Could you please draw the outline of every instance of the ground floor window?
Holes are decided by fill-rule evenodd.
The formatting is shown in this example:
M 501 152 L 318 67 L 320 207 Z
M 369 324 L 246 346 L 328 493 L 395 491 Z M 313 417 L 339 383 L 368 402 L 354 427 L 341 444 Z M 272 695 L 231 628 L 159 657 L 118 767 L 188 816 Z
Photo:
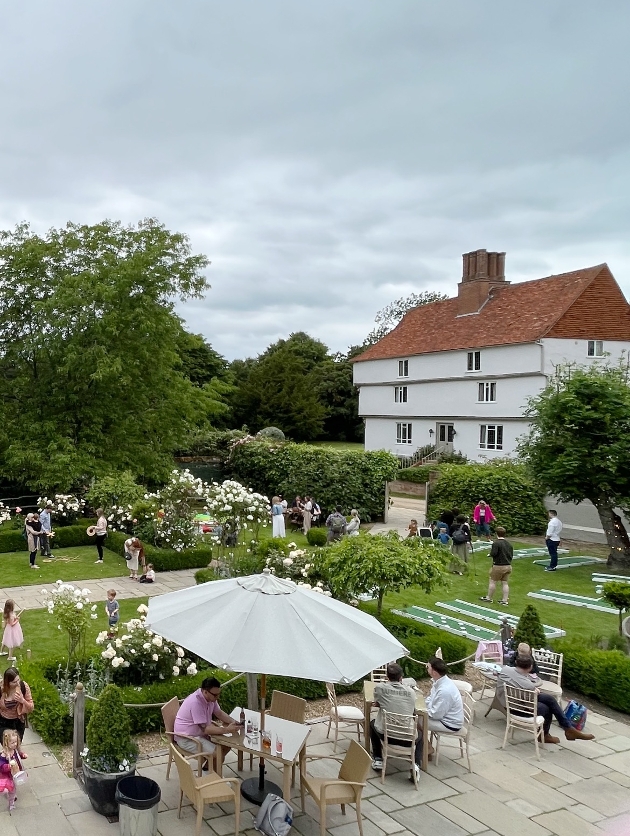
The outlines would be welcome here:
M 486 425 L 482 424 L 480 427 L 480 432 L 479 445 L 480 449 L 493 450 L 503 450 L 503 425 Z
M 412 444 L 412 423 L 396 423 L 396 444 Z

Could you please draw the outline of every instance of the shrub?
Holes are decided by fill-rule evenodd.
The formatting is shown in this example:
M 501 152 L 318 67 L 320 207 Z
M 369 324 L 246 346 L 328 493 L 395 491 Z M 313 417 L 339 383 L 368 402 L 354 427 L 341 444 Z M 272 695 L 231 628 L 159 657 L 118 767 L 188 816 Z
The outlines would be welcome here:
M 0 532 L 0 553 L 5 553 L 17 551 L 26 551 L 27 547 L 26 539 L 22 535 L 22 530 L 6 530 L 6 529 Z
M 612 633 L 607 642 L 607 650 L 615 650 L 627 654 L 628 650 L 628 644 L 626 639 L 621 635 L 617 633 Z
M 257 438 L 264 438 L 277 441 L 285 441 L 285 435 L 282 430 L 276 427 L 270 426 L 264 428 L 257 433 Z
M 88 589 L 83 590 L 70 584 L 58 581 L 51 591 L 49 599 L 44 602 L 49 614 L 54 616 L 60 628 L 67 634 L 68 642 L 68 664 L 72 661 L 76 653 L 84 650 L 85 636 L 91 619 L 96 619 L 97 605 L 90 602 Z
M 563 685 L 567 688 L 591 697 L 612 708 L 630 714 L 630 657 L 616 650 L 597 650 L 584 647 L 576 642 L 563 640 L 556 643 L 556 649 L 564 653 L 563 668 Z
M 145 489 L 137 483 L 131 470 L 105 474 L 96 480 L 86 495 L 87 500 L 93 508 L 104 508 L 107 515 L 112 508 L 122 506 L 126 507 L 131 506 L 145 495 Z
M 325 530 L 321 528 L 310 528 L 307 533 L 307 540 L 310 545 L 316 547 L 321 547 L 326 545 L 327 541 L 327 534 Z
M 202 457 L 215 457 L 225 461 L 234 442 L 247 436 L 247 431 L 233 429 L 231 430 L 198 430 L 191 434 L 183 447 L 175 453 L 180 457 L 193 456 Z
M 28 660 L 21 660 L 20 665 L 20 677 L 29 685 L 34 703 L 34 710 L 30 717 L 30 721 L 47 744 L 62 744 L 71 742 L 73 730 L 73 720 L 69 713 L 68 708 L 61 700 L 59 694 L 52 681 L 60 661 L 56 660 L 37 664 Z M 91 709 L 92 702 L 86 701 L 86 711 Z M 66 663 L 64 659 L 62 663 L 64 667 Z
M 86 519 L 79 524 L 59 528 L 55 529 L 55 535 L 51 541 L 51 545 L 55 548 L 67 548 L 88 545 L 95 543 L 94 538 L 87 535 L 86 529 L 91 524 L 96 522 Z
M 113 773 L 127 770 L 136 760 L 138 749 L 131 737 L 131 724 L 127 710 L 124 706 L 122 693 L 116 685 L 110 684 L 102 692 L 93 710 L 87 727 L 86 736 L 87 749 L 82 754 L 84 761 L 94 770 L 105 773 Z
M 506 461 L 489 464 L 445 464 L 440 466 L 438 479 L 430 493 L 428 517 L 432 519 L 437 518 L 444 509 L 456 507 L 471 516 L 474 507 L 481 498 L 490 504 L 499 524 L 506 528 L 507 534 L 539 534 L 545 532 L 548 517 L 543 504 L 543 493 L 533 482 L 527 474 L 524 466 Z
M 269 556 L 276 553 L 281 553 L 285 556 L 288 556 L 289 551 L 289 547 L 285 540 L 281 538 L 268 538 L 270 539 L 261 540 L 256 546 L 256 554 L 264 563 Z
M 437 471 L 438 469 L 437 465 L 433 464 L 434 465 L 426 465 L 415 467 L 400 469 L 397 474 L 396 479 L 402 481 L 406 481 L 425 485 L 430 480 L 430 474 Z
M 542 648 L 546 646 L 546 639 L 544 629 L 537 610 L 534 605 L 528 603 L 520 617 L 512 639 L 515 648 L 520 643 L 525 642 L 533 649 L 538 648 Z
M 338 503 L 348 509 L 357 508 L 362 520 L 368 521 L 374 517 L 383 514 L 385 498 L 385 483 L 396 478 L 398 471 L 398 461 L 393 454 L 383 451 L 336 450 L 288 442 L 282 443 L 256 439 L 235 445 L 227 465 L 236 476 L 255 490 L 267 495 L 281 493 L 286 497 L 306 494 L 315 498 L 322 508 L 334 508 Z
M 145 554 L 147 563 L 152 563 L 156 572 L 207 567 L 212 558 L 212 550 L 210 546 L 200 545 L 195 548 L 177 550 L 165 548 L 161 548 L 145 544 Z M 124 543 L 128 536 L 119 532 L 109 532 L 106 541 L 106 547 L 124 557 Z
M 618 610 L 618 617 L 619 621 L 618 625 L 619 635 L 622 635 L 623 614 L 630 609 L 630 585 L 617 581 L 604 583 L 602 590 L 604 599 Z
M 194 575 L 195 581 L 197 585 L 216 580 L 217 578 L 216 572 L 212 569 L 207 568 L 198 570 Z

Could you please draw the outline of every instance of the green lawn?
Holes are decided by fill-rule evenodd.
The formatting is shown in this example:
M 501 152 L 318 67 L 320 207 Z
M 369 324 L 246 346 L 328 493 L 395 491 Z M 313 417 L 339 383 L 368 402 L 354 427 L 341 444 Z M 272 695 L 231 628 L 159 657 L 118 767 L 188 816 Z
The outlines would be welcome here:
M 55 559 L 48 562 L 38 556 L 37 560 L 38 570 L 30 570 L 28 552 L 16 552 L 0 554 L 0 582 L 3 587 L 28 586 L 54 582 L 58 579 L 70 582 L 94 578 L 102 578 L 128 575 L 126 563 L 123 557 L 104 548 L 104 564 L 94 564 L 98 555 L 94 546 L 83 546 L 63 549 L 55 549 L 53 552 Z
M 528 592 L 543 589 L 555 590 L 597 598 L 591 576 L 594 571 L 607 571 L 604 564 L 591 565 L 559 570 L 554 573 L 545 572 L 543 566 L 533 564 L 533 560 L 538 558 L 523 558 L 513 561 L 513 571 L 510 577 L 510 605 L 504 608 L 498 605 L 501 596 L 495 592 L 494 605 L 484 604 L 490 608 L 520 615 L 527 604 L 532 603 L 538 609 L 542 622 L 565 630 L 568 638 L 575 637 L 589 638 L 596 636 L 607 637 L 618 630 L 617 614 L 613 611 L 610 615 L 587 609 L 544 601 L 527 597 Z M 469 573 L 463 576 L 449 575 L 449 587 L 440 589 L 429 595 L 414 586 L 400 593 L 387 595 L 384 603 L 386 607 L 403 609 L 411 605 L 423 606 L 445 615 L 449 613 L 479 626 L 488 627 L 492 625 L 434 606 L 437 601 L 444 602 L 458 598 L 473 603 L 480 603 L 479 598 L 487 593 L 490 560 L 487 554 L 476 552 L 473 563 L 469 563 Z M 603 556 L 601 547 L 595 546 L 572 550 L 571 554 Z

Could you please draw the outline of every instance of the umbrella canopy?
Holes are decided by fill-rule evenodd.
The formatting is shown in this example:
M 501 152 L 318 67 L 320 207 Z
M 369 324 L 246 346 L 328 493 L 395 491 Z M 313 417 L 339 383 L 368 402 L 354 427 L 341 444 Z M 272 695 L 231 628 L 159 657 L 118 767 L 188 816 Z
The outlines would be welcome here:
M 286 676 L 346 684 L 356 681 L 373 669 L 408 654 L 406 648 L 373 617 L 355 608 L 272 575 L 267 570 L 261 574 L 212 582 L 151 598 L 146 619 L 147 627 L 170 641 L 177 643 L 224 670 Z

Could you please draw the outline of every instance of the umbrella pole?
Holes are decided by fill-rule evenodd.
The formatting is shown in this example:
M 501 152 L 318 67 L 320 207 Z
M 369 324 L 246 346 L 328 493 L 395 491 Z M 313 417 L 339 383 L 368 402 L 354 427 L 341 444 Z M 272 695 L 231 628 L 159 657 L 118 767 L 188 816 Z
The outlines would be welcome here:
M 252 778 L 248 779 L 242 783 L 241 789 L 241 793 L 246 799 L 252 803 L 261 805 L 268 793 L 272 793 L 282 797 L 283 793 L 282 789 L 276 784 L 270 781 L 265 781 L 265 762 L 263 757 L 259 757 L 259 775 L 258 779 Z M 262 733 L 265 727 L 266 699 L 266 675 L 262 673 L 261 678 L 260 717 L 260 733 L 262 742 Z

